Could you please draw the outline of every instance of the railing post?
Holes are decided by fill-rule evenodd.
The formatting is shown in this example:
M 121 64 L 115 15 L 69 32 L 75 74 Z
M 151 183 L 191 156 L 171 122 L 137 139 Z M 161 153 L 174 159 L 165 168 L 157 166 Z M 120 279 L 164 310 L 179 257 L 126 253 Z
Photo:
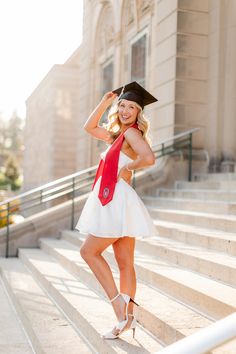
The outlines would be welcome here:
M 135 169 L 133 173 L 132 186 L 134 190 L 136 186 L 136 180 Z
M 163 142 L 162 145 L 162 149 L 161 147 L 162 153 L 162 157 L 164 154 L 165 147 Z
M 40 193 L 40 206 L 42 204 L 43 194 L 43 190 L 41 188 Z
M 9 220 L 10 222 L 9 218 L 10 214 L 9 216 L 10 210 L 10 204 L 8 201 L 7 206 L 7 217 L 6 215 L 7 221 L 7 228 L 6 232 L 7 230 L 6 237 L 6 244 L 5 257 L 8 258 L 9 254 L 9 232 L 10 234 L 9 225 L 10 224 Z
M 189 158 L 188 179 L 189 183 L 192 179 L 192 133 L 190 133 L 189 138 Z
M 75 177 L 73 177 L 72 180 L 72 209 L 71 213 L 72 211 L 71 220 L 71 230 L 75 229 L 74 228 L 74 206 L 75 190 Z

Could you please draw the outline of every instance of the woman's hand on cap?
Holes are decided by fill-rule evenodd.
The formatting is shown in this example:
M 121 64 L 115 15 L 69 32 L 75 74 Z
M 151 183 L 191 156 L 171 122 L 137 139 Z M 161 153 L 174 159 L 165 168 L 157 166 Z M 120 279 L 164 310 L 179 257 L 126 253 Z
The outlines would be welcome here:
M 106 93 L 105 92 L 104 96 L 103 96 L 101 101 L 107 105 L 108 106 L 110 106 L 117 96 L 117 94 L 112 92 L 113 91 L 110 91 Z

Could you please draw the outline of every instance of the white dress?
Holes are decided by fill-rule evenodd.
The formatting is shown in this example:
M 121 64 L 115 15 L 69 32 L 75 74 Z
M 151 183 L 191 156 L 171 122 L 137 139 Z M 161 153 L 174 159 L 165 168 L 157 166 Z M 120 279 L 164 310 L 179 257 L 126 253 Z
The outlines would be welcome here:
M 94 236 L 106 238 L 114 238 L 127 236 L 134 237 L 148 237 L 155 236 L 157 233 L 152 220 L 144 204 L 133 188 L 123 179 L 119 180 L 116 185 L 112 201 L 111 201 L 103 207 L 98 197 L 99 190 L 100 186 L 101 178 L 100 176 L 88 198 L 82 211 L 81 215 L 75 228 L 84 234 L 90 234 Z M 120 152 L 118 167 L 118 171 L 125 165 L 133 160 L 121 151 Z M 101 155 L 101 159 L 105 159 L 106 154 L 112 145 L 110 145 Z

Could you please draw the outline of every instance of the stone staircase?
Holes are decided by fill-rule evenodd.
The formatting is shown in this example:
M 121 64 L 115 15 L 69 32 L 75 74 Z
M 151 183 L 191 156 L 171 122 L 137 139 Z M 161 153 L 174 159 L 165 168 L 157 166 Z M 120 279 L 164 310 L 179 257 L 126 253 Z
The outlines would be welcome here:
M 44 237 L 40 239 L 38 249 L 20 248 L 18 258 L 0 259 L 1 278 L 0 289 L 0 353 L 6 354 L 41 353 L 70 353 L 156 353 L 164 347 L 207 326 L 215 321 L 235 312 L 236 306 L 236 174 L 198 175 L 195 182 L 177 182 L 174 190 L 161 189 L 157 191 L 155 196 L 143 198 L 155 222 L 157 233 L 155 238 L 137 240 L 135 262 L 138 281 L 136 301 L 141 305 L 134 310 L 139 323 L 134 340 L 129 330 L 120 339 L 112 341 L 102 339 L 101 334 L 110 329 L 116 321 L 111 307 L 102 289 L 80 255 L 79 248 L 85 238 L 76 231 L 62 230 L 56 239 Z M 211 351 L 215 354 L 236 354 L 236 340 Z M 110 248 L 104 254 L 112 268 L 115 278 L 118 284 L 118 269 Z

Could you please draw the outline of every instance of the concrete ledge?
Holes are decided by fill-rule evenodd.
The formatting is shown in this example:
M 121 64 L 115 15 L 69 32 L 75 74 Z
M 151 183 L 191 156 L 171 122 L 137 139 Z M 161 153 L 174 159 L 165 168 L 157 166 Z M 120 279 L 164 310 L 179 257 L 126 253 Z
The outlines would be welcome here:
M 234 172 L 230 172 L 226 173 L 207 173 L 209 174 L 203 173 L 199 173 L 201 174 L 196 173 L 194 174 L 194 178 L 192 178 L 196 181 L 211 181 L 209 180 L 218 181 L 235 181 L 236 179 L 236 173 Z
M 156 238 L 141 240 L 137 240 L 137 250 L 146 254 L 154 256 L 156 258 L 160 258 L 184 268 L 195 271 L 200 274 L 205 275 L 212 279 L 222 282 L 231 286 L 236 287 L 236 258 L 228 255 L 224 253 L 211 250 L 207 250 L 203 248 L 191 245 L 186 245 L 185 243 L 168 239 L 164 239 L 160 237 L 154 237 Z
M 174 198 L 182 198 L 198 200 L 207 201 L 217 201 L 215 202 L 224 201 L 229 203 L 232 202 L 236 203 L 236 192 L 232 191 L 216 190 L 210 190 L 212 191 L 198 189 L 188 190 L 184 190 L 178 189 L 180 190 L 168 189 L 159 189 L 155 192 L 157 197 Z
M 146 196 L 142 198 L 145 204 L 150 206 L 154 206 L 154 207 L 167 209 L 192 211 L 209 213 L 235 215 L 236 213 L 236 202 L 216 201 L 212 201 L 206 200 L 204 201 L 196 199 L 178 198 L 177 197 L 173 198 L 157 197 Z
M 214 180 L 208 180 L 192 182 L 182 181 L 176 181 L 175 184 L 175 188 L 179 190 L 188 189 L 192 189 L 190 190 L 197 189 L 202 189 L 210 191 L 211 190 L 217 190 L 232 191 L 236 190 L 236 180 L 232 179 L 227 181 L 223 180 L 216 180 L 212 179 Z
M 162 237 L 184 242 L 185 244 L 194 245 L 207 249 L 211 249 L 231 255 L 236 256 L 236 238 L 235 233 L 223 232 L 224 231 L 215 230 L 189 225 L 171 222 L 167 221 L 153 220 L 157 230 L 157 234 Z
M 64 228 L 70 229 L 71 225 L 71 200 L 50 208 L 27 218 L 19 224 L 14 224 L 9 227 L 10 231 L 9 256 L 16 256 L 19 247 L 37 247 L 39 238 L 46 235 L 54 237 L 59 234 L 59 230 Z M 88 194 L 82 196 L 75 199 L 75 220 L 78 218 L 80 213 L 87 198 Z M 0 230 L 0 256 L 5 256 L 6 238 L 6 228 Z
M 33 354 L 34 352 L 25 333 L 12 305 L 8 296 L 5 290 L 6 290 L 3 283 L 0 277 L 0 314 L 1 312 L 0 321 L 0 353 L 15 354 Z M 1 265 L 1 259 L 0 262 Z
M 212 230 L 220 230 L 225 232 L 236 233 L 236 215 L 226 215 L 207 213 L 202 213 L 198 212 L 166 209 L 156 208 L 152 207 L 148 207 L 149 212 L 152 217 L 159 220 L 172 222 L 191 225 L 199 227 L 208 228 Z

